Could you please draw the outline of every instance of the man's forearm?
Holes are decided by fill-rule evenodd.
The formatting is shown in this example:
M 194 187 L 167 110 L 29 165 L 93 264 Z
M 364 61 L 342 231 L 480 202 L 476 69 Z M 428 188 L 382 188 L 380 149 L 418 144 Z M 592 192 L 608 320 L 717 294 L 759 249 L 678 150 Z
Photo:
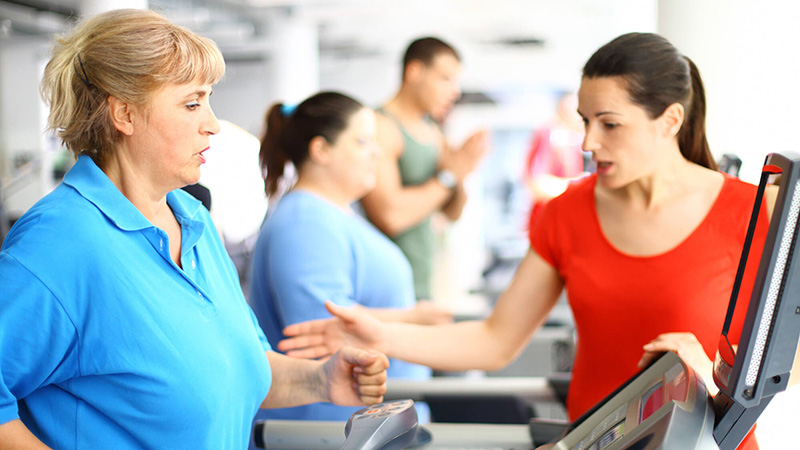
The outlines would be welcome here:
M 444 215 L 451 221 L 455 221 L 459 219 L 462 213 L 467 200 L 467 195 L 462 182 L 459 182 L 453 191 L 452 197 L 444 204 L 441 210 Z
M 452 191 L 439 183 L 437 179 L 433 178 L 420 185 L 406 187 L 390 195 L 373 196 L 369 195 L 362 200 L 362 204 L 370 220 L 387 235 L 394 236 L 418 224 L 435 212 L 441 210 L 442 206 L 452 197 Z

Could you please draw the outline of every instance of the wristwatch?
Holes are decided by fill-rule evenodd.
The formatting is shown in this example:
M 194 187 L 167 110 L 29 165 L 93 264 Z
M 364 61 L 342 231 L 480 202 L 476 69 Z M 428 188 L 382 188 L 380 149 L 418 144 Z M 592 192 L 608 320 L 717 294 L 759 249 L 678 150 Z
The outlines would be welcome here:
M 436 177 L 437 181 L 445 187 L 449 189 L 455 189 L 457 182 L 457 178 L 455 174 L 449 170 L 445 169 L 437 172 Z

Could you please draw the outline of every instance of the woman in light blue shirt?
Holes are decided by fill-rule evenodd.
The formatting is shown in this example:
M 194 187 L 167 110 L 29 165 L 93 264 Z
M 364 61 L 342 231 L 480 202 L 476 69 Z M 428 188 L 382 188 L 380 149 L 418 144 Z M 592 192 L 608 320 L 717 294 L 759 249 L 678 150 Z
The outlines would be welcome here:
M 384 320 L 420 323 L 435 323 L 450 320 L 450 313 L 425 302 L 416 303 L 409 262 L 399 248 L 371 224 L 353 211 L 351 205 L 375 187 L 377 157 L 375 113 L 348 96 L 333 92 L 323 92 L 306 99 L 294 109 L 277 103 L 267 113 L 267 131 L 262 142 L 260 157 L 265 174 L 267 195 L 273 196 L 284 179 L 283 168 L 290 160 L 297 172 L 296 184 L 280 201 L 263 226 L 254 251 L 249 300 L 270 343 L 276 345 L 283 337 L 281 330 L 291 324 L 330 316 L 324 306 L 326 299 L 341 305 L 359 307 Z M 325 404 L 315 404 L 300 407 L 262 412 L 258 417 L 271 418 L 317 420 L 346 420 L 355 409 Z M 419 379 L 431 377 L 429 368 L 397 360 L 391 362 L 388 377 Z M 427 419 L 426 407 L 417 405 L 422 421 Z
M 42 82 L 43 96 L 50 106 L 49 124 L 78 159 L 59 186 L 30 209 L 11 229 L 0 255 L 0 449 L 38 448 L 79 449 L 246 449 L 252 420 L 259 407 L 282 407 L 324 401 L 355 405 L 380 401 L 385 390 L 385 356 L 350 348 L 324 363 L 291 359 L 272 351 L 240 289 L 236 272 L 205 209 L 179 187 L 197 182 L 210 138 L 220 128 L 208 102 L 213 86 L 224 74 L 224 59 L 213 42 L 175 25 L 152 11 L 117 10 L 91 18 L 57 42 Z

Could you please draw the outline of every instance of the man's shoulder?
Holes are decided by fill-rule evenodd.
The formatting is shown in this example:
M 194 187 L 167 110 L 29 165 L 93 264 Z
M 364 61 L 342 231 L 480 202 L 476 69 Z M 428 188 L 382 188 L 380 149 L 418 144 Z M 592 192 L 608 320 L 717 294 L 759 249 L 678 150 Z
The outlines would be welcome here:
M 388 152 L 394 159 L 399 159 L 403 152 L 404 146 L 404 142 L 401 129 L 396 119 L 390 116 L 384 110 L 376 110 L 376 127 L 378 143 L 384 152 Z

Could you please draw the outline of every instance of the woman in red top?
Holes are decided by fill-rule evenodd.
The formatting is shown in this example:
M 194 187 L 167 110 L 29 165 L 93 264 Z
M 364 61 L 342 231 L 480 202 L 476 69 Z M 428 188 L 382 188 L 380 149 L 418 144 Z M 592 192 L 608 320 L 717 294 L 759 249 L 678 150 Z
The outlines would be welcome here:
M 710 391 L 717 391 L 712 378 L 712 358 L 716 351 L 757 187 L 718 172 L 705 138 L 705 102 L 703 86 L 696 66 L 663 38 L 654 34 L 624 34 L 598 50 L 584 66 L 578 109 L 585 125 L 584 151 L 592 151 L 597 173 L 576 183 L 546 206 L 533 232 L 531 249 L 520 265 L 514 279 L 486 320 L 424 327 L 398 323 L 381 323 L 352 311 L 331 305 L 329 310 L 340 318 L 297 325 L 286 329 L 284 334 L 300 336 L 279 345 L 280 350 L 299 349 L 297 356 L 314 357 L 328 354 L 345 341 L 382 350 L 388 355 L 445 370 L 499 369 L 513 360 L 544 321 L 565 287 L 575 317 L 578 341 L 567 408 L 573 420 L 611 392 L 659 352 L 674 350 L 704 379 Z M 751 433 L 739 448 L 758 448 Z

